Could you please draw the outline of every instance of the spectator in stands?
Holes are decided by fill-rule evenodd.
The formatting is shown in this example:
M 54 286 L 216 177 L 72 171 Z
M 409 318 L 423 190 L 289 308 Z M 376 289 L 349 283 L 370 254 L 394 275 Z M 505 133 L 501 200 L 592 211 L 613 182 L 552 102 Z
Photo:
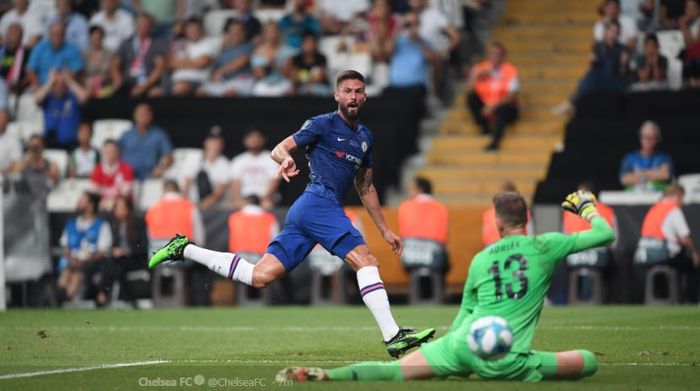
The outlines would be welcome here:
M 506 61 L 506 48 L 499 42 L 492 42 L 488 49 L 488 59 L 473 66 L 470 73 L 466 86 L 468 106 L 475 121 L 481 129 L 481 134 L 492 134 L 492 142 L 486 147 L 487 151 L 498 150 L 506 126 L 514 122 L 518 118 L 519 112 L 517 101 L 520 84 L 517 68 L 513 65 Z
M 57 166 L 52 162 L 45 158 L 43 153 L 45 148 L 44 140 L 40 135 L 34 134 L 29 138 L 27 145 L 27 151 L 24 157 L 20 160 L 15 162 L 11 167 L 10 172 L 20 173 L 23 177 L 43 177 L 45 181 L 49 181 L 49 187 L 57 184 L 60 178 L 60 174 Z
M 686 0 L 685 14 L 679 20 L 679 26 L 684 38 L 685 48 L 683 59 L 684 61 L 683 76 L 688 82 L 691 87 L 700 87 L 700 0 Z
M 250 65 L 250 58 L 254 48 L 253 44 L 246 40 L 246 28 L 244 23 L 238 19 L 232 18 L 227 21 L 221 49 L 214 62 L 210 81 L 204 84 L 198 93 L 211 96 L 249 96 L 252 92 L 254 81 Z
M 48 27 L 54 23 L 59 22 L 64 24 L 66 29 L 66 42 L 67 42 L 73 45 L 81 51 L 87 50 L 89 45 L 89 40 L 88 35 L 89 29 L 87 19 L 82 15 L 73 11 L 72 0 L 56 0 L 56 14 L 48 20 Z M 48 30 L 45 34 L 48 35 Z
M 111 73 L 115 89 L 118 94 L 127 95 L 134 97 L 150 96 L 153 91 L 158 88 L 166 69 L 166 56 L 167 46 L 164 40 L 154 37 L 153 32 L 154 22 L 152 16 L 142 13 L 136 19 L 136 34 L 122 43 L 111 65 Z
M 91 284 L 92 277 L 102 269 L 102 262 L 111 251 L 112 243 L 112 234 L 109 224 L 98 215 L 99 196 L 85 191 L 80 198 L 77 205 L 78 216 L 67 222 L 60 239 L 60 244 L 63 250 L 63 257 L 59 260 L 58 267 L 60 275 L 58 281 L 58 286 L 60 290 L 59 297 L 61 301 L 72 300 L 76 298 L 84 282 Z
M 303 38 L 302 51 L 291 59 L 291 73 L 296 93 L 302 95 L 328 96 L 331 92 L 327 76 L 327 58 L 318 49 L 317 37 L 314 33 L 306 32 Z
M 216 56 L 218 48 L 212 40 L 206 39 L 201 19 L 196 18 L 192 18 L 187 21 L 185 28 L 186 41 L 183 47 L 175 52 L 170 59 L 170 67 L 173 69 L 172 78 L 173 83 L 171 92 L 175 95 L 188 95 L 194 92 L 203 83 L 209 78 L 209 68 Z
M 121 160 L 119 146 L 115 140 L 107 139 L 103 145 L 102 150 L 101 162 L 94 169 L 90 176 L 92 187 L 101 197 L 100 210 L 112 210 L 115 202 L 118 197 L 132 198 L 134 175 L 132 168 L 125 161 Z
M 449 225 L 449 212 L 446 206 L 432 197 L 432 183 L 425 178 L 416 177 L 410 192 L 411 198 L 401 203 L 398 210 L 399 236 L 408 244 L 402 258 L 406 266 L 419 266 L 411 263 L 408 258 L 416 263 L 427 262 L 422 266 L 447 270 L 447 248 Z M 410 245 L 412 240 L 429 241 L 438 245 L 440 251 L 431 251 L 433 259 L 419 259 L 424 258 L 412 251 L 415 247 Z M 426 244 L 422 248 L 429 248 Z M 438 252 L 442 254 L 434 254 Z
M 667 86 L 667 77 L 668 61 L 665 56 L 659 54 L 659 43 L 656 34 L 649 34 L 645 37 L 644 46 L 644 52 L 636 58 L 634 66 L 636 69 L 635 81 L 640 85 L 663 87 Z
M 618 23 L 620 31 L 616 39 L 623 45 L 632 50 L 637 47 L 637 39 L 638 31 L 636 22 L 632 17 L 620 13 L 620 0 L 605 0 L 601 6 L 599 11 L 601 15 L 600 19 L 594 26 L 594 38 L 596 42 L 606 41 L 606 35 L 607 25 L 613 22 Z
M 20 24 L 15 23 L 10 25 L 6 33 L 3 37 L 3 44 L 0 48 L 0 76 L 4 79 L 7 86 L 12 93 L 20 94 L 28 86 L 29 82 L 25 68 L 31 53 L 31 49 L 25 47 L 22 43 L 23 30 Z
M 172 145 L 166 132 L 153 124 L 153 112 L 151 106 L 145 103 L 141 103 L 134 109 L 134 119 L 135 127 L 124 133 L 118 143 L 124 159 L 132 168 L 138 180 L 144 180 L 148 178 L 160 178 L 173 163 L 172 150 Z
M 393 54 L 391 48 L 393 43 L 401 29 L 401 19 L 396 15 L 391 12 L 391 8 L 388 0 L 376 0 L 369 14 L 368 21 L 369 25 L 368 32 L 368 40 L 373 61 L 379 63 L 389 63 Z
M 183 195 L 190 197 L 192 191 L 196 191 L 199 202 L 199 207 L 204 210 L 209 208 L 215 205 L 223 199 L 229 184 L 230 166 L 229 160 L 225 158 L 222 154 L 224 147 L 224 141 L 221 134 L 221 130 L 218 126 L 214 126 L 211 130 L 204 142 L 203 148 L 204 154 L 203 158 L 196 165 L 189 167 L 183 190 Z
M 102 98 L 112 95 L 114 91 L 110 75 L 110 69 L 113 57 L 113 52 L 103 47 L 104 31 L 99 25 L 94 25 L 90 27 L 89 33 L 90 41 L 89 48 L 83 53 L 85 65 L 85 80 L 84 85 L 90 96 L 96 98 Z
M 266 251 L 268 245 L 279 231 L 279 224 L 275 215 L 267 211 L 260 206 L 260 199 L 254 195 L 243 197 L 243 202 L 240 209 L 230 215 L 228 219 L 229 237 L 228 247 L 230 252 L 237 254 L 249 254 L 253 256 L 262 256 Z
M 243 143 L 247 151 L 238 155 L 233 159 L 231 168 L 232 190 L 232 199 L 234 207 L 242 206 L 243 197 L 247 195 L 255 195 L 259 197 L 264 208 L 269 209 L 274 205 L 274 198 L 276 195 L 279 184 L 279 180 L 276 178 L 277 164 L 270 159 L 269 151 L 264 149 L 266 141 L 263 134 L 260 130 L 254 129 L 247 133 L 244 138 Z
M 100 159 L 99 151 L 91 145 L 92 129 L 89 123 L 84 122 L 79 125 L 77 137 L 78 146 L 71 152 L 69 161 L 68 176 L 72 178 L 89 178 L 95 169 Z
M 428 43 L 419 35 L 420 27 L 420 20 L 417 14 L 413 11 L 405 13 L 403 21 L 403 28 L 397 35 L 395 40 L 387 42 L 387 49 L 391 55 L 390 63 L 389 84 L 390 88 L 417 90 L 422 97 L 426 95 L 429 76 L 429 65 L 435 54 Z
M 301 49 L 304 33 L 310 32 L 320 38 L 321 34 L 321 29 L 320 22 L 312 14 L 308 12 L 308 0 L 293 0 L 293 5 L 292 12 L 283 16 L 279 22 L 279 26 L 284 38 L 284 42 L 288 45 L 298 50 Z
M 660 0 L 659 7 L 659 19 L 661 28 L 668 29 L 679 29 L 679 19 L 684 15 L 686 0 Z
M 638 151 L 628 153 L 624 158 L 620 170 L 620 181 L 628 190 L 637 191 L 654 191 L 663 190 L 674 176 L 674 167 L 670 154 L 656 150 L 657 145 L 661 140 L 661 135 L 659 126 L 655 123 L 651 121 L 647 121 L 642 124 L 639 132 L 641 149 Z
M 145 225 L 142 219 L 135 216 L 132 200 L 126 197 L 117 197 L 114 203 L 114 208 L 109 220 L 113 239 L 113 243 L 110 254 L 104 263 L 102 282 L 102 288 L 98 294 L 97 301 L 103 305 L 107 304 L 109 291 L 116 281 L 120 283 L 120 294 L 124 301 L 132 302 L 133 298 L 126 277 L 128 272 L 146 269 L 147 251 L 147 241 Z
M 364 17 L 370 8 L 370 2 L 367 0 L 357 0 L 353 1 L 341 0 L 319 0 L 317 8 L 320 12 L 320 21 L 323 32 L 328 35 L 351 34 L 358 31 L 367 26 Z
M 296 50 L 282 42 L 282 38 L 277 23 L 273 22 L 269 22 L 265 25 L 260 45 L 258 44 L 253 53 L 250 60 L 252 71 L 256 81 L 253 87 L 253 95 L 258 96 L 280 96 L 290 94 L 293 88 L 292 84 L 284 75 L 289 59 L 295 55 Z
M 51 70 L 47 83 L 37 90 L 34 96 L 36 102 L 43 108 L 44 116 L 45 137 L 49 146 L 67 149 L 71 149 L 76 145 L 78 127 L 82 120 L 81 107 L 88 99 L 88 93 L 73 77 L 72 72 Z
M 700 256 L 693 242 L 690 229 L 682 211 L 683 200 L 685 193 L 683 187 L 676 185 L 671 185 L 666 188 L 663 198 L 649 209 L 642 224 L 641 234 L 635 258 L 638 286 L 643 280 L 643 274 L 648 268 L 662 263 L 667 264 L 689 277 L 685 297 L 694 302 L 698 301 L 698 269 L 700 269 Z
M 162 38 L 167 38 L 170 32 L 172 27 L 177 20 L 183 18 L 185 11 L 185 0 L 172 0 L 168 1 L 156 0 L 130 0 L 138 14 L 142 14 L 146 13 L 152 15 L 154 20 L 156 29 L 155 36 Z
M 154 239 L 167 240 L 178 234 L 183 234 L 197 243 L 205 243 L 205 234 L 204 225 L 199 211 L 195 205 L 180 194 L 178 183 L 172 180 L 168 180 L 164 182 L 162 198 L 148 208 L 145 218 L 149 239 Z
M 65 42 L 65 29 L 63 24 L 59 22 L 50 26 L 49 31 L 49 39 L 42 41 L 36 45 L 32 51 L 27 68 L 32 87 L 36 89 L 46 84 L 49 78 L 50 70 L 69 71 L 74 77 L 85 68 L 79 51 L 76 47 L 69 43 Z
M 262 30 L 262 25 L 259 19 L 254 16 L 253 9 L 253 5 L 251 0 L 233 0 L 233 7 L 238 13 L 237 18 L 244 24 L 246 35 L 246 41 L 257 42 Z
M 20 24 L 24 33 L 23 36 L 23 44 L 28 47 L 34 47 L 41 39 L 44 25 L 40 15 L 36 10 L 29 7 L 29 0 L 13 0 L 13 8 L 4 14 L 0 20 L 0 36 L 5 37 L 11 24 Z
M 104 44 L 105 48 L 113 52 L 117 51 L 121 43 L 134 34 L 134 23 L 132 15 L 126 11 L 120 8 L 121 0 L 101 0 L 101 10 L 90 18 L 90 25 L 98 25 L 102 27 L 105 33 L 105 37 Z
M 9 120 L 9 113 L 5 110 L 0 110 L 0 174 L 5 174 L 9 173 L 13 165 L 17 163 L 22 158 L 22 147 L 19 138 L 15 135 L 7 132 L 7 127 Z
M 482 214 L 482 243 L 484 247 L 487 247 L 501 239 L 501 238 L 496 221 L 495 209 L 492 205 Z M 518 192 L 516 185 L 510 181 L 505 181 L 501 187 L 501 191 Z M 528 209 L 528 222 L 526 228 L 529 236 L 534 233 L 532 221 L 532 215 Z

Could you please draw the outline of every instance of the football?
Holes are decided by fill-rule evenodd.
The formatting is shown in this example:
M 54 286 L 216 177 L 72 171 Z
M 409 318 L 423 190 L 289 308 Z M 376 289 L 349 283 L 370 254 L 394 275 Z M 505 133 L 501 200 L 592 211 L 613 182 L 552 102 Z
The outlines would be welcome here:
M 509 352 L 512 345 L 513 338 L 512 331 L 506 320 L 500 317 L 494 316 L 488 316 L 477 319 L 472 325 L 467 338 L 468 346 L 472 352 L 482 359 L 487 360 L 494 360 L 502 357 Z

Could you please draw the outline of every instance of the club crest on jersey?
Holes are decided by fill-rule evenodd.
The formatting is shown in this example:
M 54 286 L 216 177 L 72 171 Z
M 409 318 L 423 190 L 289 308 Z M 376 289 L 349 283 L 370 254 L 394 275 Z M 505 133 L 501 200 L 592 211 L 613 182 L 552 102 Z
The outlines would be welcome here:
M 368 146 L 367 142 L 365 141 L 364 140 L 361 144 L 361 148 L 363 152 L 367 152 Z

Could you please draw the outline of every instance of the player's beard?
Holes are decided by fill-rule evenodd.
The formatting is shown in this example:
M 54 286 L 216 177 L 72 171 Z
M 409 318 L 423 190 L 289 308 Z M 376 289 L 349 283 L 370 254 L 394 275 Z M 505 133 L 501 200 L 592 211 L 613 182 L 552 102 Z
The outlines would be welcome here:
M 346 119 L 350 120 L 354 120 L 353 121 L 359 118 L 360 110 L 360 105 L 357 103 L 351 104 L 353 103 L 350 103 L 346 105 L 341 105 L 340 109 Z M 355 106 L 350 106 L 353 105 Z

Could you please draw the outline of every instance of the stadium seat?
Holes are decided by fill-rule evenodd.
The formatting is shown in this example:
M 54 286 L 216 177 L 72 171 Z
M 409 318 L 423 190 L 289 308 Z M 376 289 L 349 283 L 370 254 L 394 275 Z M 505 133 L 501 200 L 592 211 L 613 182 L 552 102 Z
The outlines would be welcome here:
M 134 192 L 137 201 L 136 206 L 142 211 L 146 210 L 161 197 L 163 190 L 163 181 L 160 179 L 148 179 L 134 186 Z
M 689 204 L 692 203 L 700 203 L 700 174 L 686 174 L 678 177 L 678 183 L 685 188 L 685 195 L 684 202 Z
M 227 19 L 233 17 L 238 17 L 238 12 L 234 10 L 210 10 L 204 17 L 204 27 L 207 35 L 214 36 L 221 35 Z
M 443 303 L 444 297 L 444 272 L 428 268 L 416 268 L 409 271 L 410 279 L 409 304 L 414 305 L 438 305 Z M 427 281 L 430 287 L 428 296 L 423 294 L 424 290 L 423 287 Z
M 119 119 L 105 119 L 93 121 L 93 135 L 91 141 L 91 145 L 96 148 L 100 149 L 106 140 L 111 139 L 118 141 L 122 135 L 124 133 L 133 127 L 133 123 L 129 120 Z
M 25 93 L 18 97 L 12 96 L 10 103 L 11 107 L 16 108 L 15 118 L 19 121 L 38 121 L 42 123 L 44 118 L 42 109 L 36 102 L 32 93 Z
M 47 208 L 49 212 L 74 212 L 79 199 L 83 192 L 92 188 L 90 180 L 86 179 L 78 179 L 72 178 L 61 181 L 48 195 L 47 200 Z
M 173 165 L 164 173 L 164 178 L 176 180 L 181 185 L 183 184 L 186 177 L 190 171 L 190 167 L 197 165 L 199 161 L 203 158 L 203 150 L 195 148 L 176 148 L 173 153 Z
M 603 294 L 603 283 L 600 271 L 595 269 L 584 267 L 571 269 L 569 272 L 569 286 L 568 303 L 576 305 L 585 304 L 592 304 L 590 305 L 602 304 Z M 588 289 L 583 289 L 584 283 L 589 285 Z M 584 292 L 589 291 L 590 293 Z
M 235 298 L 237 306 L 259 306 L 272 304 L 272 290 L 269 288 L 258 289 L 241 283 L 235 284 Z M 240 256 L 249 262 L 255 264 L 262 258 L 262 254 L 241 253 Z
M 644 303 L 653 305 L 664 304 L 677 304 L 679 301 L 679 276 L 677 271 L 668 265 L 658 265 L 651 268 L 646 272 L 645 277 Z M 666 296 L 656 296 L 657 288 L 656 284 L 659 278 L 664 278 L 666 287 Z
M 261 9 L 255 11 L 255 15 L 262 24 L 264 24 L 270 21 L 278 22 L 284 15 L 286 11 L 283 9 Z
M 160 267 L 154 270 L 152 278 L 153 283 L 152 288 L 152 292 L 153 306 L 157 308 L 170 307 L 183 307 L 187 304 L 186 297 L 187 290 L 186 281 L 185 270 L 181 268 L 171 267 Z
M 66 176 L 68 166 L 69 158 L 68 154 L 65 150 L 57 149 L 45 149 L 44 154 L 45 158 L 56 165 L 58 169 L 60 177 Z
M 31 136 L 35 134 L 43 135 L 43 121 L 16 121 L 14 122 L 10 122 L 7 126 L 7 130 L 9 134 L 13 134 L 17 137 L 25 144 Z

